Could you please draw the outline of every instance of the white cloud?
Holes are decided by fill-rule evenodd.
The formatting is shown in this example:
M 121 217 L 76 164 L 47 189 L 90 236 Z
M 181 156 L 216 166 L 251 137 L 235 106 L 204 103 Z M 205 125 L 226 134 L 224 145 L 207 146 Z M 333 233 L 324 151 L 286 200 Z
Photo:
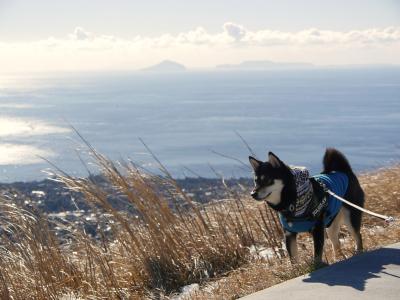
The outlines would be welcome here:
M 321 30 L 316 28 L 312 28 L 295 32 L 287 32 L 270 30 L 248 31 L 241 27 L 237 27 L 241 30 L 238 35 L 240 40 L 247 45 L 263 46 L 284 45 L 324 45 L 330 44 L 333 45 L 356 45 L 361 46 L 367 44 L 374 44 L 378 45 L 385 42 L 389 42 L 400 43 L 400 28 L 396 27 L 389 27 L 381 29 L 352 30 L 350 31 L 339 31 Z M 232 27 L 231 22 L 229 26 Z
M 71 38 L 75 40 L 88 40 L 93 38 L 93 34 L 90 32 L 86 31 L 82 28 L 80 27 L 76 27 L 73 33 L 73 34 L 70 35 L 70 39 Z
M 90 48 L 108 48 L 116 46 L 135 47 L 171 47 L 181 45 L 218 45 L 222 44 L 227 45 L 240 43 L 240 44 L 249 46 L 300 45 L 326 44 L 360 44 L 375 44 L 395 42 L 400 42 L 400 27 L 375 28 L 362 30 L 340 31 L 321 30 L 316 28 L 312 28 L 294 32 L 277 31 L 268 29 L 255 31 L 247 30 L 244 26 L 230 22 L 226 22 L 222 27 L 222 32 L 213 34 L 209 33 L 202 27 L 198 27 L 191 31 L 180 33 L 176 35 L 166 34 L 156 37 L 147 37 L 137 36 L 132 39 L 122 39 L 114 36 L 100 35 L 96 35 L 81 28 L 77 27 L 67 40 L 50 38 L 49 39 L 37 42 L 38 45 L 43 44 L 50 46 L 62 46 L 81 47 L 83 44 Z
M 326 64 L 343 63 L 400 63 L 400 59 L 397 53 L 400 49 L 400 27 L 372 28 L 359 30 L 337 31 L 312 28 L 296 31 L 282 31 L 266 29 L 250 30 L 241 25 L 230 22 L 226 22 L 218 33 L 210 33 L 201 26 L 189 31 L 176 34 L 164 34 L 156 37 L 138 36 L 127 38 L 94 33 L 78 27 L 70 34 L 64 38 L 51 37 L 46 39 L 32 42 L 6 43 L 0 41 L 0 63 L 3 71 L 32 71 L 63 70 L 140 68 L 166 58 L 174 59 L 195 66 L 210 66 L 216 63 L 226 63 L 248 59 L 302 60 L 309 62 Z
M 246 36 L 247 32 L 247 30 L 241 25 L 236 24 L 231 22 L 226 22 L 223 26 L 224 32 L 234 39 L 236 41 L 240 40 Z

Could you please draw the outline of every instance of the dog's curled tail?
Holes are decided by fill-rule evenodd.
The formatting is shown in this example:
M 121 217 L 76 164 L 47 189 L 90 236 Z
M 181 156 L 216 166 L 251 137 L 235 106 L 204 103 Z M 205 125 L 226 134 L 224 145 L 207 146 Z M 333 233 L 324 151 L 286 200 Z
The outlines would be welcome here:
M 354 175 L 353 171 L 347 159 L 344 155 L 344 154 L 334 148 L 327 148 L 323 159 L 323 169 L 324 167 L 323 173 L 329 173 L 335 171 L 343 172 L 344 173 L 348 175 Z

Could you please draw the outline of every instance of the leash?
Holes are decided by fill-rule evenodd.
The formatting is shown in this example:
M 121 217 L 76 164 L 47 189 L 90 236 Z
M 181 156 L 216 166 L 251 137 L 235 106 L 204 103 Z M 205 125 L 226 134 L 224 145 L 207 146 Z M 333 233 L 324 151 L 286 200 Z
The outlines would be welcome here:
M 395 221 L 395 218 L 391 216 L 388 216 L 376 213 L 366 209 L 354 204 L 343 198 L 335 194 L 335 193 L 328 189 L 326 189 L 326 192 L 337 199 L 355 208 L 368 214 L 381 219 L 388 223 L 391 223 Z

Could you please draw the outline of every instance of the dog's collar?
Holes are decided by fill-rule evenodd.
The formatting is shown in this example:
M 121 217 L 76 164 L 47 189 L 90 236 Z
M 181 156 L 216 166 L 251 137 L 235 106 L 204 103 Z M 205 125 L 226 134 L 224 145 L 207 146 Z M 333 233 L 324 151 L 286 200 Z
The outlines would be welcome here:
M 309 178 L 310 178 L 309 171 L 304 167 L 300 167 L 294 166 L 289 169 L 294 177 L 296 189 L 296 199 L 294 203 L 290 203 L 288 209 L 291 214 L 295 217 L 299 217 L 303 215 L 306 211 L 313 197 L 313 187 Z
M 271 208 L 278 211 L 284 215 L 289 219 L 312 219 L 317 218 L 326 206 L 325 204 L 326 200 L 323 193 L 321 195 L 319 185 L 314 183 L 314 179 L 310 178 L 309 172 L 306 167 L 291 166 L 290 170 L 293 176 L 296 193 L 286 201 L 284 201 L 276 205 L 268 203 Z

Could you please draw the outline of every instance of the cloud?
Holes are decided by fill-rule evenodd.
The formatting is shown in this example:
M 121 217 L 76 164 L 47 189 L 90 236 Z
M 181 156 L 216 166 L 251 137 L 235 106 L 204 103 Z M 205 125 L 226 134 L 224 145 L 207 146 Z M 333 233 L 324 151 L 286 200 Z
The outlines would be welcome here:
M 76 27 L 74 31 L 70 36 L 71 39 L 76 40 L 88 40 L 93 38 L 93 34 L 92 33 L 87 31 L 80 27 Z
M 38 46 L 75 48 L 98 49 L 108 49 L 118 47 L 125 48 L 174 47 L 184 45 L 206 45 L 210 46 L 217 45 L 234 46 L 234 45 L 266 47 L 280 45 L 292 46 L 317 45 L 372 45 L 378 45 L 388 43 L 400 43 L 400 27 L 373 28 L 362 30 L 338 31 L 324 30 L 313 28 L 293 32 L 264 29 L 253 31 L 247 30 L 244 26 L 230 22 L 225 22 L 222 27 L 222 32 L 216 33 L 209 33 L 202 27 L 198 27 L 193 30 L 174 35 L 170 34 L 164 34 L 157 37 L 149 37 L 137 36 L 130 39 L 124 39 L 114 36 L 97 34 L 87 31 L 81 27 L 76 27 L 72 34 L 70 34 L 68 39 L 59 39 L 51 38 L 33 43 Z
M 198 27 L 194 30 L 176 35 L 165 34 L 161 36 L 152 38 L 146 38 L 139 36 L 134 39 L 131 43 L 138 46 L 143 45 L 157 47 L 175 46 L 180 44 L 205 45 L 227 45 L 260 46 L 264 47 L 268 46 L 283 45 L 289 46 L 298 45 L 324 45 L 328 44 L 335 45 L 356 45 L 391 43 L 400 43 L 400 27 L 373 28 L 362 30 L 341 31 L 323 30 L 315 28 L 311 28 L 294 32 L 270 30 L 266 29 L 254 31 L 250 31 L 243 26 L 232 22 L 225 22 L 222 27 L 222 32 L 212 34 L 207 32 L 203 27 Z M 124 42 L 130 43 L 126 39 Z
M 123 38 L 116 35 L 106 35 L 89 31 L 81 27 L 77 27 L 68 35 L 64 37 L 50 37 L 45 39 L 29 42 L 5 42 L 0 40 L 0 63 L 2 70 L 15 72 L 26 71 L 119 69 L 141 68 L 167 58 L 174 59 L 193 66 L 211 66 L 215 64 L 237 62 L 241 60 L 256 59 L 293 60 L 327 64 L 342 63 L 400 63 L 400 59 L 397 53 L 400 51 L 400 27 L 368 28 L 364 29 L 343 31 L 314 28 L 308 28 L 296 31 L 283 31 L 267 29 L 251 30 L 242 25 L 232 22 L 226 22 L 218 32 L 211 32 L 200 26 L 188 31 L 175 34 L 166 33 L 158 36 L 146 36 L 138 35 L 131 38 Z
M 223 29 L 225 33 L 231 37 L 236 41 L 240 40 L 246 36 L 247 30 L 241 25 L 236 24 L 231 22 L 227 22 L 223 25 Z
M 236 28 L 233 23 L 226 23 L 223 28 L 232 36 L 234 36 L 236 40 L 240 40 L 245 45 L 264 46 L 285 45 L 289 46 L 294 45 L 325 45 L 329 44 L 334 45 L 357 45 L 374 44 L 378 45 L 384 43 L 400 43 L 400 27 L 389 27 L 381 29 L 374 28 L 370 29 L 362 30 L 340 31 L 322 30 L 316 28 L 312 28 L 294 32 L 288 32 L 269 30 L 249 31 L 238 24 Z M 225 29 L 226 25 L 230 30 Z

